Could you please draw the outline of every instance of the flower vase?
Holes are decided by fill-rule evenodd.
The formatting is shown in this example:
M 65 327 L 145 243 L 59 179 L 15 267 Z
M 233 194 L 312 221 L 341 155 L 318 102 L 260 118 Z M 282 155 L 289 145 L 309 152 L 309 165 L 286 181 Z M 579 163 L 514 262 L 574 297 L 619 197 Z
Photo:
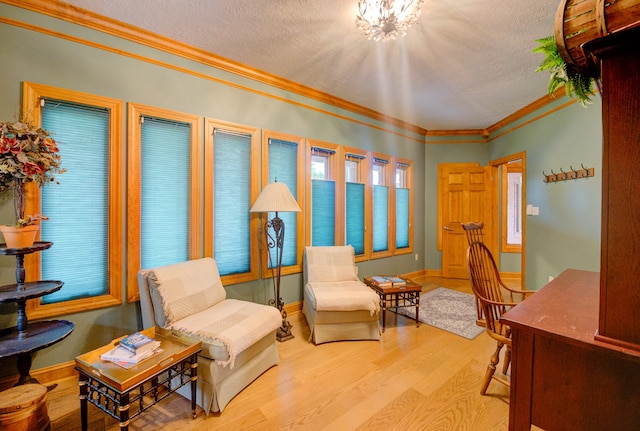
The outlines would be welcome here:
M 5 244 L 7 248 L 18 248 L 31 247 L 34 243 L 39 227 L 38 225 L 31 225 L 20 227 L 2 225 L 0 228 L 5 240 Z

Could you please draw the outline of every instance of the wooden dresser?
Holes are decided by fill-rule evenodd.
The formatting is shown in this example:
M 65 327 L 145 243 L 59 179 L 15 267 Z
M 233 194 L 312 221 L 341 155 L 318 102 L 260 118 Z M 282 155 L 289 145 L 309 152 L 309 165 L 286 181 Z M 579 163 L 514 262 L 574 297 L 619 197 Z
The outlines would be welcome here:
M 530 430 L 531 423 L 545 430 L 640 430 L 640 42 L 640 21 L 635 25 L 586 43 L 582 46 L 588 57 L 600 66 L 603 128 L 603 166 L 601 265 L 600 273 L 568 270 L 503 317 L 513 328 L 513 347 L 509 430 Z
M 559 430 L 587 431 L 592 430 L 640 430 L 640 353 L 599 341 L 595 338 L 599 322 L 598 315 L 600 282 L 598 272 L 567 270 L 525 301 L 508 312 L 503 318 L 513 327 L 509 430 L 530 430 L 531 423 L 547 431 Z

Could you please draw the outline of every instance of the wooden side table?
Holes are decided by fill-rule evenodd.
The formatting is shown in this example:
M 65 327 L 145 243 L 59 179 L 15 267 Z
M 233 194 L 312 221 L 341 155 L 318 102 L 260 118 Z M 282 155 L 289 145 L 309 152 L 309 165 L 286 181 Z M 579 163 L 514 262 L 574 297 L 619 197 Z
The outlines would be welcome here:
M 420 295 L 422 286 L 406 278 L 400 276 L 406 283 L 402 285 L 388 286 L 382 286 L 377 283 L 370 277 L 365 277 L 364 282 L 378 294 L 380 298 L 382 310 L 382 332 L 385 332 L 386 310 L 390 309 L 397 312 L 397 308 L 415 306 L 416 309 L 415 318 L 417 328 L 419 325 L 419 311 Z
M 75 358 L 76 368 L 80 374 L 80 397 L 82 430 L 86 431 L 88 426 L 87 407 L 89 402 L 120 422 L 120 430 L 127 431 L 131 420 L 186 384 L 191 384 L 191 399 L 192 417 L 196 416 L 197 355 L 201 348 L 201 341 L 172 331 L 154 327 L 140 332 L 161 342 L 163 351 L 129 369 L 123 368 L 109 361 L 100 360 L 100 355 L 112 349 L 117 341 L 123 337 L 115 340 L 110 344 Z

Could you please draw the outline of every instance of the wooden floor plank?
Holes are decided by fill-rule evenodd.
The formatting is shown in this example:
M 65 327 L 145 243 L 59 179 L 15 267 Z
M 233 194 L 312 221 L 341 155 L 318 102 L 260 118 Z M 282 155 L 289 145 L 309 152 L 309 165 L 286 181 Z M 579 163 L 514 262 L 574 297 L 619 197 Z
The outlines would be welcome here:
M 295 339 L 278 344 L 280 363 L 269 370 L 232 400 L 223 413 L 205 415 L 199 408 L 196 419 L 190 419 L 190 402 L 177 394 L 169 397 L 132 421 L 129 430 L 142 430 L 200 431 L 209 430 L 341 430 L 379 430 L 506 431 L 508 422 L 508 388 L 496 382 L 490 384 L 487 396 L 480 396 L 480 384 L 495 344 L 485 333 L 472 341 L 424 324 L 416 328 L 415 321 L 387 312 L 387 327 L 381 341 L 352 341 L 328 343 L 316 346 L 308 342 L 309 329 L 302 314 L 289 315 Z M 52 430 L 80 430 L 80 420 L 77 378 L 67 378 L 56 381 L 59 385 L 49 393 L 48 406 Z M 470 293 L 469 280 L 447 280 L 435 276 L 413 280 L 423 284 L 423 292 L 442 286 Z M 89 429 L 93 431 L 119 431 L 118 422 L 89 405 Z

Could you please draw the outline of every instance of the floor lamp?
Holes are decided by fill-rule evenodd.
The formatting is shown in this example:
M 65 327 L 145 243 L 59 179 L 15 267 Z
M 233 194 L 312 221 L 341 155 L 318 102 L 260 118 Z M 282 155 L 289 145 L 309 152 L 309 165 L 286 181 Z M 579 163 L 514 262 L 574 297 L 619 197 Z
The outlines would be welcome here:
M 272 220 L 267 220 L 264 227 L 269 266 L 272 270 L 272 279 L 274 291 L 274 298 L 269 301 L 269 304 L 275 306 L 280 312 L 282 316 L 282 326 L 278 328 L 276 336 L 278 341 L 285 341 L 294 337 L 291 332 L 291 325 L 287 320 L 287 314 L 284 308 L 284 303 L 280 295 L 280 286 L 284 240 L 285 228 L 284 221 L 278 217 L 278 212 L 300 212 L 301 210 L 296 201 L 285 184 L 276 181 L 265 186 L 249 212 L 267 213 L 274 212 L 275 216 Z M 272 251 L 275 250 L 275 262 L 273 262 Z

